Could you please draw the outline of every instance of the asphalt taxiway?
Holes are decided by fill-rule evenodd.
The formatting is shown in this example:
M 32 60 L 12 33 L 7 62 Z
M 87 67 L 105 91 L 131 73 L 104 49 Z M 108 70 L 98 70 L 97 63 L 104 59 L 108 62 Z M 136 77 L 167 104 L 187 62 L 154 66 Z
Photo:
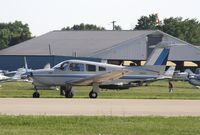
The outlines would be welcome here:
M 0 114 L 5 115 L 52 115 L 83 116 L 146 116 L 150 115 L 157 116 L 200 116 L 200 100 L 165 100 L 133 99 L 68 99 L 42 98 L 38 99 L 24 98 L 0 98 Z

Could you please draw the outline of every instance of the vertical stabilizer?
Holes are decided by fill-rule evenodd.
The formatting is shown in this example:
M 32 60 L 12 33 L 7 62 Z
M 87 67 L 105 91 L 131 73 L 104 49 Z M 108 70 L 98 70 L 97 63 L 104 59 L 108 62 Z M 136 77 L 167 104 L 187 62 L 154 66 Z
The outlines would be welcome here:
M 167 45 L 162 45 L 160 44 L 156 46 L 147 60 L 148 61 L 144 64 L 147 65 L 166 65 L 166 63 L 167 63 L 170 50 L 169 46 Z

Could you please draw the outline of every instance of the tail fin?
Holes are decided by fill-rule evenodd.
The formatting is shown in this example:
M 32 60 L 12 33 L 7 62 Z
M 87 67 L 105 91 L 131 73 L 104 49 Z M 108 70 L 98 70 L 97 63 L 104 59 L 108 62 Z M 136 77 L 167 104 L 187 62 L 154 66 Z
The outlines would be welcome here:
M 147 65 L 166 65 L 168 58 L 170 50 L 169 45 L 158 44 L 154 49 L 147 60 L 148 61 L 144 64 Z

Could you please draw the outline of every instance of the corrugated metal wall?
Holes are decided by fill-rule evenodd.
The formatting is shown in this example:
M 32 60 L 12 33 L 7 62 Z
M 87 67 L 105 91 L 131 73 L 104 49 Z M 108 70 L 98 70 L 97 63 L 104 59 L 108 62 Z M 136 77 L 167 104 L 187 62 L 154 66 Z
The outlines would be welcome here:
M 33 69 L 39 69 L 44 68 L 44 66 L 48 63 L 50 63 L 51 67 L 65 60 L 73 59 L 86 60 L 91 61 L 95 61 L 99 62 L 101 61 L 100 59 L 92 58 L 77 57 L 59 56 L 26 56 L 27 61 L 28 65 L 28 68 Z M 25 67 L 24 66 L 24 56 L 16 56 L 12 55 L 4 56 L 6 55 L 1 55 L 0 58 L 0 70 L 7 70 L 11 71 L 16 70 L 19 68 Z

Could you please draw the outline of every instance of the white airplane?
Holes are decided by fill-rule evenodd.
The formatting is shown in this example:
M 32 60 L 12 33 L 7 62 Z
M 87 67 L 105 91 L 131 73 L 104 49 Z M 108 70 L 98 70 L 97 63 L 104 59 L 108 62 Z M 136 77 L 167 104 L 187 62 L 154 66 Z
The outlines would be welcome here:
M 48 87 L 55 86 L 60 86 L 61 90 L 65 91 L 65 98 L 72 98 L 74 95 L 72 90 L 72 86 L 92 86 L 92 89 L 88 96 L 91 98 L 97 98 L 97 94 L 99 90 L 99 85 L 100 85 L 106 82 L 111 82 L 116 80 L 120 80 L 122 82 L 127 79 L 132 80 L 137 80 L 143 78 L 149 78 L 153 76 L 157 76 L 163 74 L 166 62 L 167 62 L 170 49 L 169 48 L 173 45 L 160 44 L 155 47 L 147 61 L 144 66 L 128 67 L 115 65 L 96 62 L 85 61 L 79 60 L 70 60 L 64 61 L 49 69 L 44 69 L 36 70 L 29 72 L 29 76 L 33 79 L 33 83 L 35 90 L 33 94 L 33 98 L 39 98 L 40 96 L 38 90 Z
M 15 74 L 12 76 L 7 76 L 2 73 L 0 75 L 0 82 L 5 82 L 12 81 L 16 81 L 21 80 L 21 75 L 25 72 L 20 71 L 22 70 L 17 70 Z
M 5 75 L 1 73 L 0 76 L 0 82 L 3 81 L 5 81 L 9 79 L 11 77 L 5 76 Z

